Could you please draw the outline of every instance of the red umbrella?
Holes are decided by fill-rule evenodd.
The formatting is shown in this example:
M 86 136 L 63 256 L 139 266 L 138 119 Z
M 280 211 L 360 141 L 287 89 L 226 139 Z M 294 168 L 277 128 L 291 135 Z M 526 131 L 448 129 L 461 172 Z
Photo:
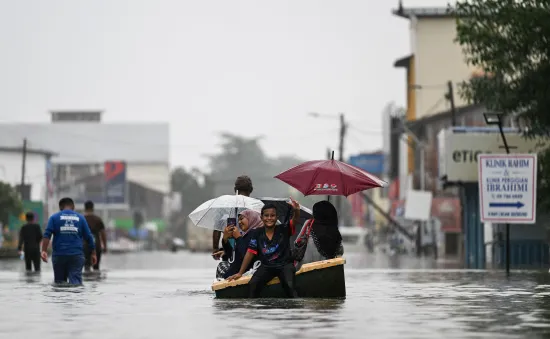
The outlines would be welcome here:
M 326 195 L 347 196 L 367 189 L 385 186 L 387 183 L 373 175 L 359 168 L 340 161 L 332 160 L 318 160 L 305 162 L 281 173 L 274 177 L 295 188 L 306 196 L 309 195 Z

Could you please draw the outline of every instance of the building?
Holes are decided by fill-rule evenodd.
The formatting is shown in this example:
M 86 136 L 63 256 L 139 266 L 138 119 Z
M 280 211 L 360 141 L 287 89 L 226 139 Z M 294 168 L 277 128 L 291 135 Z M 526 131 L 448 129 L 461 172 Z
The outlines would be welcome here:
M 23 200 L 44 201 L 47 195 L 47 169 L 49 160 L 57 154 L 46 149 L 27 148 L 26 152 L 24 170 L 24 189 L 21 191 Z M 23 168 L 23 146 L 15 147 L 4 146 L 0 143 L 0 180 L 6 182 L 15 187 L 21 185 Z
M 126 163 L 126 180 L 142 187 L 159 193 L 164 196 L 170 192 L 169 135 L 169 125 L 165 123 L 103 123 L 101 119 L 103 111 L 51 111 L 51 123 L 0 123 L 0 146 L 7 148 L 20 148 L 26 138 L 29 150 L 44 149 L 56 155 L 51 157 L 51 183 L 53 190 L 52 198 L 62 194 L 59 190 L 87 177 L 93 177 L 103 173 L 104 163 L 108 161 L 122 161 Z M 31 188 L 33 198 L 43 195 L 39 186 Z M 36 165 L 28 165 L 28 173 L 34 173 Z M 96 201 L 101 209 L 102 201 Z M 91 192 L 83 192 L 86 197 Z M 40 165 L 44 170 L 46 165 Z
M 404 18 L 410 21 L 409 33 L 411 50 L 410 54 L 395 61 L 394 66 L 398 68 L 404 68 L 406 72 L 405 88 L 407 95 L 406 121 L 411 121 L 439 113 L 450 109 L 450 97 L 451 93 L 456 108 L 469 104 L 458 94 L 458 84 L 480 73 L 473 66 L 467 65 L 464 54 L 460 46 L 455 42 L 456 34 L 456 20 L 445 7 L 404 8 L 401 0 L 398 9 L 394 10 L 393 14 L 400 18 Z M 414 151 L 409 148 L 406 172 L 411 175 L 414 165 Z M 400 181 L 407 181 L 405 177 L 401 177 Z M 409 142 L 413 142 L 409 137 Z

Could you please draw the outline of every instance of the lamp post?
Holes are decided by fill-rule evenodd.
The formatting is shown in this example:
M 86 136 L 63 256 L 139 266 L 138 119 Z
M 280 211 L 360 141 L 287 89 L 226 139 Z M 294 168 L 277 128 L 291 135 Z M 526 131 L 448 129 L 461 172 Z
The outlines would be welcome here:
M 487 125 L 497 125 L 504 144 L 505 149 L 507 154 L 510 154 L 510 150 L 503 130 L 503 124 L 502 120 L 503 114 L 501 113 L 489 112 L 483 113 L 485 121 Z M 506 252 L 506 273 L 508 277 L 510 274 L 510 225 L 508 222 L 506 225 L 506 246 L 505 244 Z

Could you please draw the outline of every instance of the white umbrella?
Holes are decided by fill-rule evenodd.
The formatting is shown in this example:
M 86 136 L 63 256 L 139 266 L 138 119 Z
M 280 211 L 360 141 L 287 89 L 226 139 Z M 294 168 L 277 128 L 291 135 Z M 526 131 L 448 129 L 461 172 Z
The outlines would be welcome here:
M 230 217 L 237 218 L 237 214 L 245 210 L 252 210 L 261 213 L 261 209 L 265 204 L 260 200 L 240 195 L 224 195 L 217 198 L 206 201 L 189 214 L 189 217 L 191 221 L 195 226 L 222 231 L 227 224 L 226 220 Z

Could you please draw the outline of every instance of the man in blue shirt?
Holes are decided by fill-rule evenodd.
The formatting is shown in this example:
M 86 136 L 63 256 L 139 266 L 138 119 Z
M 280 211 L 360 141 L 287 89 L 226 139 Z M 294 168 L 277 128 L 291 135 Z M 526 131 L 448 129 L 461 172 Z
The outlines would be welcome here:
M 52 259 L 55 283 L 66 283 L 78 285 L 82 284 L 82 272 L 84 264 L 83 239 L 87 242 L 89 247 L 92 252 L 91 257 L 93 265 L 97 262 L 94 239 L 84 216 L 74 211 L 75 206 L 73 199 L 65 197 L 59 201 L 60 211 L 50 216 L 46 229 L 43 236 L 41 257 L 44 262 L 47 262 L 48 258 L 47 250 L 49 245 L 51 236 L 54 235 L 52 246 Z

